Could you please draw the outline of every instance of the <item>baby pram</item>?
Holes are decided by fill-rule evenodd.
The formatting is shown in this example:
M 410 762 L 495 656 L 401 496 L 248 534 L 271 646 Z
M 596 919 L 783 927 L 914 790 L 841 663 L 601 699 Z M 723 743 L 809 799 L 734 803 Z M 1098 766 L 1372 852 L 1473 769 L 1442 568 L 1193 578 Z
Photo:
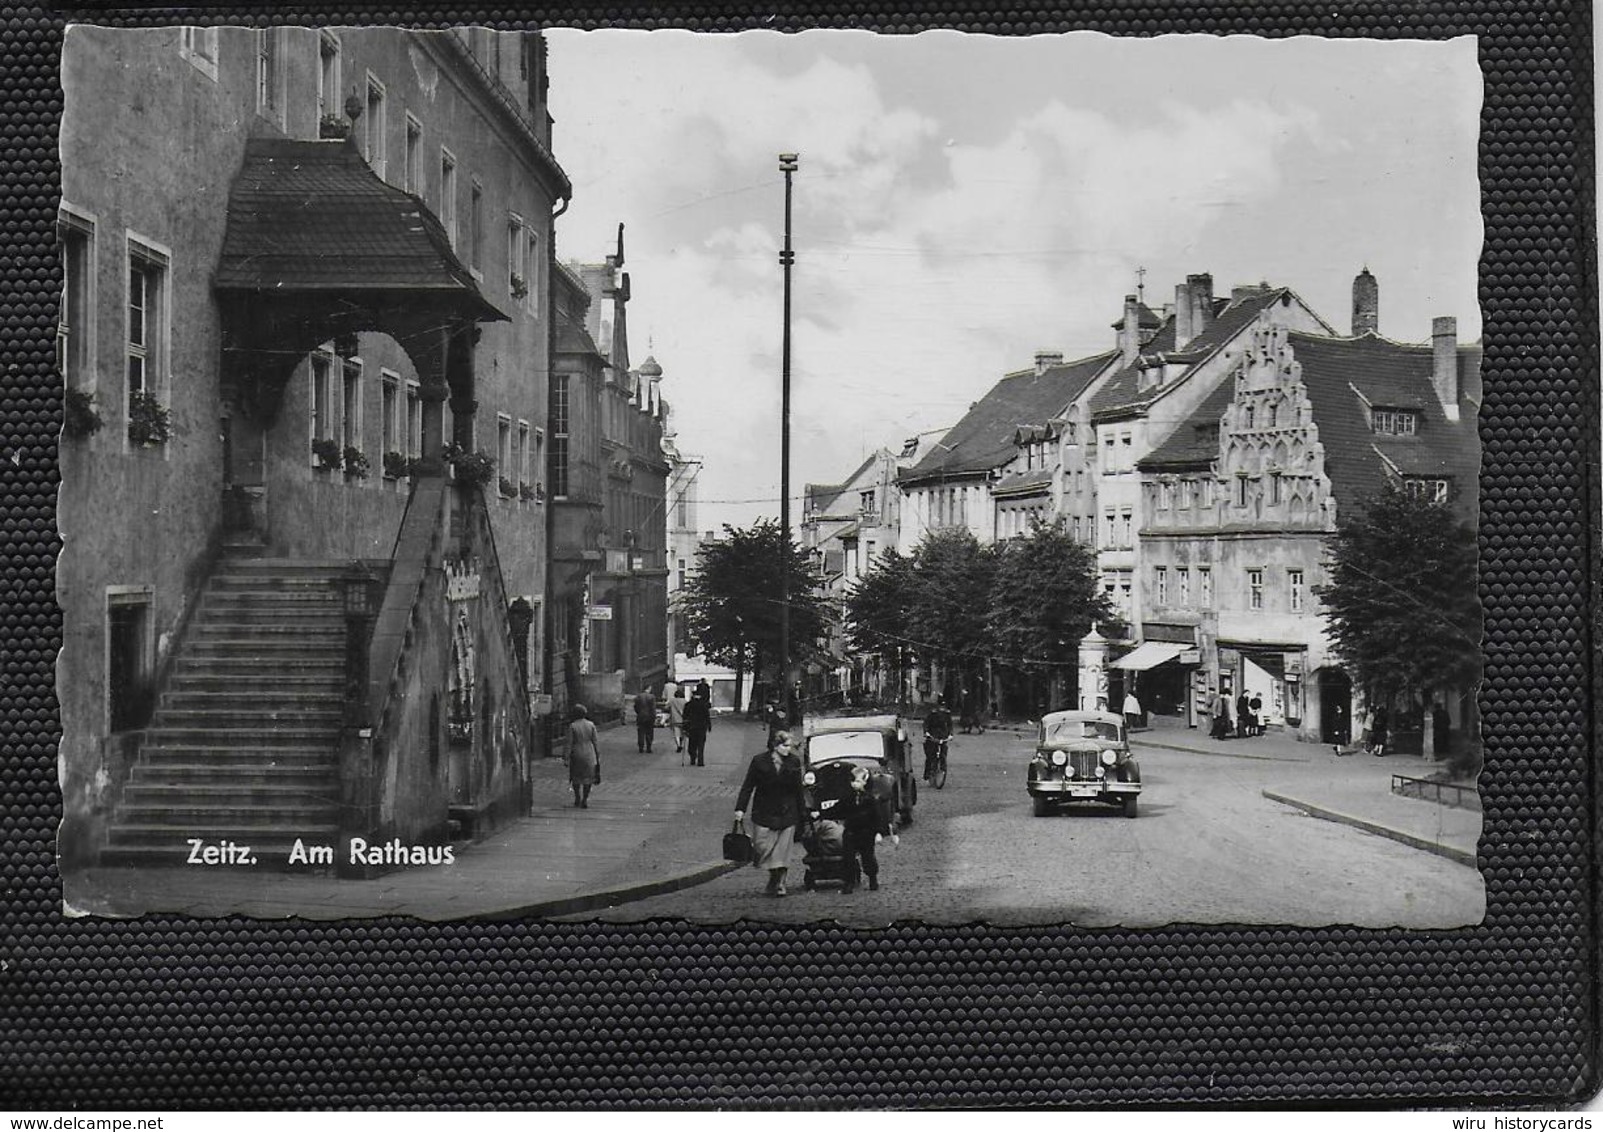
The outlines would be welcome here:
M 803 887 L 811 891 L 821 883 L 840 885 L 846 881 L 849 870 L 845 852 L 845 823 L 830 816 L 838 809 L 843 812 L 852 801 L 854 764 L 845 760 L 820 766 L 810 776 L 812 780 L 806 789 L 809 814 L 815 814 L 803 834 L 804 864 Z M 888 806 L 893 786 L 892 776 L 879 772 L 869 774 L 867 790 L 881 808 Z

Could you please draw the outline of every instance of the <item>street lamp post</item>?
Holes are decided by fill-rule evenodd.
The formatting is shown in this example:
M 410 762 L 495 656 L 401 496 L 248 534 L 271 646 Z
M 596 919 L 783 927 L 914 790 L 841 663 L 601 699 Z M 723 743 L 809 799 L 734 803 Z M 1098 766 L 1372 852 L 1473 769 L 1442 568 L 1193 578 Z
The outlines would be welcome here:
M 796 153 L 779 154 L 779 166 L 785 181 L 784 245 L 779 257 L 783 275 L 782 390 L 781 417 L 781 521 L 780 574 L 780 679 L 784 706 L 788 716 L 790 707 L 790 623 L 789 562 L 790 538 L 789 504 L 790 438 L 791 268 L 795 258 L 791 243 L 792 177 L 800 162 Z

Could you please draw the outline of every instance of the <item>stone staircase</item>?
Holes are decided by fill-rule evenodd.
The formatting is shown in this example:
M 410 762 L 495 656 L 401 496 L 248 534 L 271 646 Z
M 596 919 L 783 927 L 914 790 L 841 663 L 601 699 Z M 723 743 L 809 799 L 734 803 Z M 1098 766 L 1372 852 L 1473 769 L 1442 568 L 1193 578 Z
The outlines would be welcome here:
M 248 550 L 230 548 L 220 561 L 201 596 L 147 730 L 101 858 L 108 865 L 185 864 L 191 853 L 190 839 L 249 846 L 259 868 L 282 867 L 297 837 L 307 845 L 336 845 L 339 793 L 337 759 L 344 700 L 345 628 L 340 576 L 348 564 L 300 562 L 251 557 Z

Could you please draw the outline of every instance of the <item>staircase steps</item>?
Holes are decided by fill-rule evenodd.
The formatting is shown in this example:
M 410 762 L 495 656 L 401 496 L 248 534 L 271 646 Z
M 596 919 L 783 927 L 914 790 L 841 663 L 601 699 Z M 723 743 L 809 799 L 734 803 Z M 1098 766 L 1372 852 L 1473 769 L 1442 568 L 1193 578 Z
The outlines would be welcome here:
M 345 634 L 343 577 L 350 564 L 248 557 L 260 548 L 230 545 L 206 584 L 127 782 L 102 855 L 105 864 L 184 865 L 195 837 L 212 846 L 228 841 L 251 847 L 260 868 L 282 867 L 293 843 L 333 845 L 338 835 L 340 786 L 336 763 L 345 703 Z

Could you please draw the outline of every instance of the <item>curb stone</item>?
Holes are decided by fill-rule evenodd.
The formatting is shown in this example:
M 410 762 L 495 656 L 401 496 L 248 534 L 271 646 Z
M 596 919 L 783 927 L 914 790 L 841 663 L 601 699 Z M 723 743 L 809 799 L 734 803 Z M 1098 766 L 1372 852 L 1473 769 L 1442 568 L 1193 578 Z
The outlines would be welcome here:
M 552 918 L 612 907 L 665 894 L 704 883 L 741 867 L 740 863 L 720 860 L 683 873 L 657 880 L 557 898 L 473 915 L 466 919 L 476 921 L 492 921 L 534 918 Z
M 1261 793 L 1267 799 L 1293 807 L 1313 817 L 1346 825 L 1438 855 L 1473 868 L 1478 867 L 1478 855 L 1440 842 L 1350 814 L 1289 796 L 1270 789 L 1264 789 Z

